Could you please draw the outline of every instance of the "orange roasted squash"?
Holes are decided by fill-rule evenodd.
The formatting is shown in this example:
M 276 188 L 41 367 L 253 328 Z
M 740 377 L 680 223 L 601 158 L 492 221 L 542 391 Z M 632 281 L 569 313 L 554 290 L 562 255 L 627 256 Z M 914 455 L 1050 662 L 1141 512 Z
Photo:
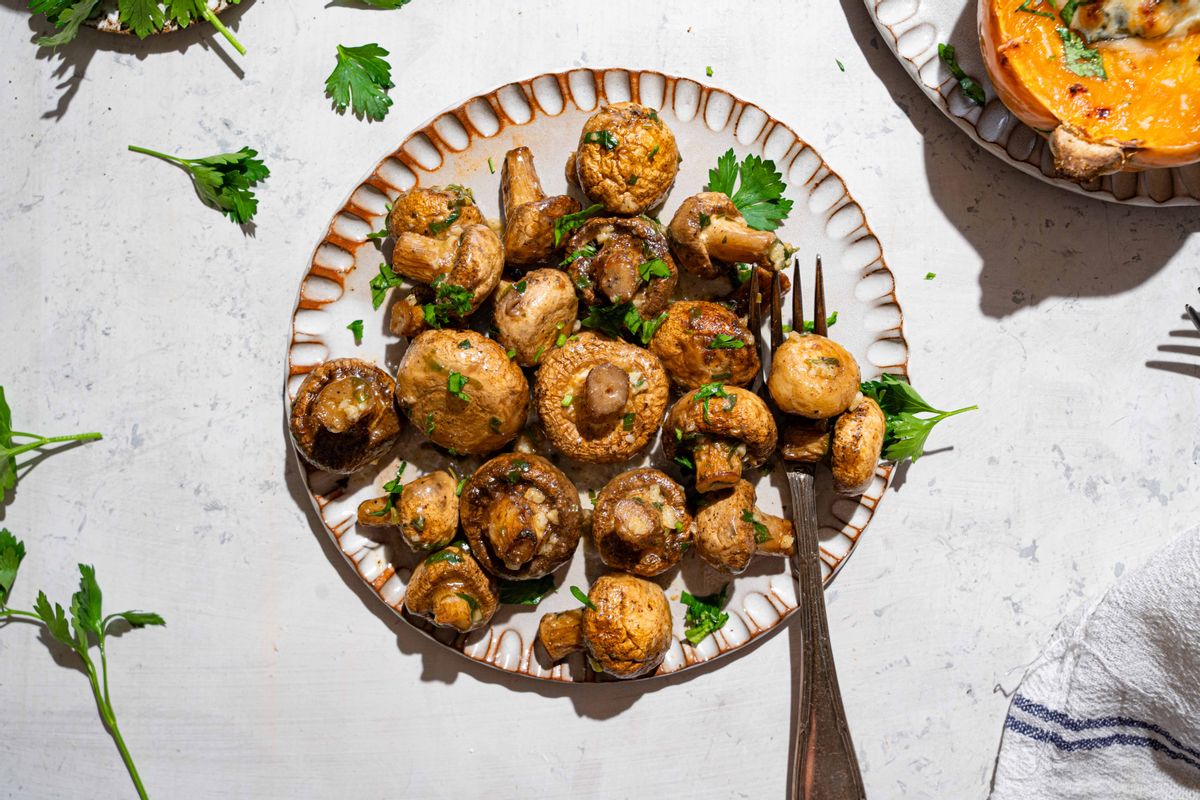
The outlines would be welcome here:
M 1001 100 L 1022 121 L 1047 136 L 1059 173 L 1081 181 L 1120 171 L 1185 165 L 1200 160 L 1200 0 L 977 0 L 981 46 L 988 73 Z

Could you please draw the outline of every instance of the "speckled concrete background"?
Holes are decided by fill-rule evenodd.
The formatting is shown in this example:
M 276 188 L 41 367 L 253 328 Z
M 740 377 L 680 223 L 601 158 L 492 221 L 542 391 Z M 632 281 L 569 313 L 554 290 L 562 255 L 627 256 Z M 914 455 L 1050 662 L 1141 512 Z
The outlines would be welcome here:
M 106 440 L 39 463 L 0 516 L 30 547 L 15 597 L 70 596 L 75 561 L 95 562 L 110 605 L 159 610 L 170 624 L 112 642 L 112 692 L 127 740 L 154 796 L 194 798 L 405 797 L 781 797 L 785 783 L 793 644 L 786 633 L 715 670 L 653 685 L 549 688 L 479 668 L 434 647 L 349 586 L 346 569 L 310 518 L 286 449 L 278 397 L 287 324 L 297 280 L 329 216 L 364 171 L 414 126 L 450 103 L 513 78 L 574 65 L 625 65 L 704 75 L 788 122 L 842 174 L 884 243 L 906 313 L 914 379 L 931 400 L 984 407 L 936 433 L 935 451 L 906 472 L 830 595 L 832 633 L 859 755 L 872 797 L 968 798 L 985 796 L 1008 694 L 1060 617 L 1200 516 L 1196 474 L 1200 339 L 1180 317 L 1200 280 L 1200 216 L 1193 210 L 1123 209 L 1069 196 L 1010 170 L 976 148 L 919 93 L 878 40 L 859 2 L 653 3 L 614 0 L 585 9 L 551 0 L 441 3 L 419 0 L 395 13 L 303 0 L 257 0 L 231 16 L 251 55 L 227 58 L 221 42 L 201 29 L 145 44 L 88 34 L 54 57 L 33 48 L 23 0 L 0 3 L 5 156 L 0 162 L 0 373 L 21 428 L 55 433 L 100 428 Z M 0 632 L 0 708 L 5 709 L 0 796 L 18 798 L 119 797 L 131 789 L 80 673 L 58 665 L 31 629 L 16 624 Z M 198 204 L 181 172 L 123 151 L 130 142 L 195 156 L 252 145 L 273 169 L 252 236 Z M 378 41 L 394 53 L 396 106 L 382 125 L 333 115 L 321 91 L 337 45 Z

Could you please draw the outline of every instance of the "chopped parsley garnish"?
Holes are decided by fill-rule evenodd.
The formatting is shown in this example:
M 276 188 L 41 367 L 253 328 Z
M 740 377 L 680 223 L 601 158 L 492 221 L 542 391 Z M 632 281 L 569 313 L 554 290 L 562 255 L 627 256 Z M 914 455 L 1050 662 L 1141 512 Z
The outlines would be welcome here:
M 389 236 L 389 232 L 385 224 L 385 227 L 377 231 L 368 234 L 366 238 L 369 240 L 380 240 L 385 239 Z
M 885 373 L 879 380 L 864 382 L 861 386 L 862 393 L 876 401 L 884 412 L 886 423 L 886 431 L 883 447 L 883 457 L 893 461 L 898 461 L 908 458 L 915 462 L 923 453 L 927 437 L 936 424 L 949 417 L 978 408 L 974 405 L 947 412 L 935 408 L 922 398 L 911 385 L 897 376 Z M 927 417 L 917 417 L 921 413 L 934 415 Z
M 708 190 L 725 193 L 742 214 L 747 225 L 754 229 L 772 231 L 777 229 L 792 209 L 793 201 L 783 196 L 785 185 L 773 161 L 763 159 L 755 155 L 747 155 L 739 165 L 734 152 L 732 148 L 718 158 L 717 168 L 709 170 Z
M 717 335 L 708 346 L 708 349 L 742 349 L 745 345 L 745 341 L 730 334 L 717 334 Z
M 488 157 L 487 162 L 489 168 L 490 174 L 495 174 L 495 166 L 492 157 Z
M 755 543 L 762 544 L 770 539 L 770 534 L 766 525 L 756 519 L 752 511 L 748 509 L 742 509 L 741 521 L 750 523 L 754 531 Z
M 628 177 L 626 180 L 627 185 L 631 186 L 635 186 L 638 180 L 639 176 L 635 174 Z
M 457 347 L 460 349 L 470 349 L 471 345 L 470 340 L 465 339 L 458 342 Z
M 448 548 L 435 553 L 427 558 L 424 563 L 428 565 L 444 562 L 455 564 L 459 564 L 463 563 L 463 559 L 455 549 Z
M 932 272 L 927 272 L 927 273 L 924 279 L 928 281 L 934 280 L 936 277 L 936 273 Z
M 554 243 L 556 247 L 560 245 L 565 237 L 590 218 L 604 211 L 604 206 L 600 204 L 594 204 L 576 213 L 562 216 L 555 220 L 554 231 Z
M 463 317 L 471 313 L 473 294 L 469 289 L 447 282 L 445 274 L 440 274 L 434 280 L 435 298 L 433 303 L 424 304 L 423 311 L 426 323 L 435 328 L 442 328 L 450 324 L 453 319 Z
M 353 321 L 346 326 L 348 330 L 349 330 L 353 333 L 356 344 L 361 344 L 363 336 L 363 321 L 359 319 Z
M 705 67 L 706 76 L 711 77 L 713 76 L 714 72 L 713 73 L 713 69 L 710 65 Z
M 563 259 L 559 266 L 567 266 L 571 264 L 575 261 L 581 258 L 592 258 L 599 252 L 595 246 L 590 244 L 574 251 Z
M 837 323 L 838 317 L 838 312 L 834 310 L 826 319 L 826 327 L 832 327 Z M 807 333 L 813 333 L 815 330 L 815 321 L 809 320 L 805 320 L 803 324 L 803 330 Z
M 648 160 L 652 162 L 660 149 L 660 145 L 655 145 L 651 150 L 648 155 Z
M 466 403 L 470 403 L 471 399 L 463 390 L 469 382 L 469 378 L 455 371 L 451 371 L 447 380 L 447 389 L 450 394 Z
M 537 605 L 544 597 L 556 591 L 553 575 L 549 574 L 538 579 L 521 581 L 509 580 L 501 580 L 499 587 L 499 600 L 500 604 L 521 605 Z
M 624 431 L 632 431 L 635 419 L 635 414 L 631 412 L 626 412 L 622 418 L 622 426 Z
M 736 275 L 736 279 L 739 286 L 746 283 L 752 277 L 755 267 L 749 264 L 742 263 L 738 263 L 735 265 Z
M 604 150 L 609 151 L 613 150 L 619 145 L 619 141 L 616 136 L 607 130 L 600 130 L 587 133 L 583 136 L 583 142 L 587 144 L 599 144 Z
M 639 265 L 637 269 L 641 280 L 648 283 L 652 279 L 663 279 L 668 278 L 672 275 L 669 266 L 660 258 L 654 258 Z
M 561 401 L 561 407 L 566 408 L 571 406 L 573 401 L 573 395 L 569 393 L 564 395 Z
M 527 280 L 523 279 L 513 285 L 515 291 L 519 294 L 523 294 L 527 290 L 528 286 Z
M 396 503 L 400 498 L 404 488 L 402 481 L 402 476 L 407 466 L 407 462 L 403 461 L 398 466 L 394 479 L 384 484 L 383 489 L 387 494 L 387 499 L 384 508 L 377 512 L 368 512 L 368 516 L 379 517 L 387 516 L 395 506 Z
M 650 319 L 643 318 L 631 302 L 610 306 L 594 305 L 588 307 L 588 313 L 580 322 L 581 326 L 598 330 L 616 338 L 625 336 L 633 338 L 644 345 L 648 344 L 667 317 L 667 313 L 663 312 L 657 317 Z
M 498 417 L 492 416 L 489 420 L 488 426 L 491 431 L 498 434 L 501 432 L 500 429 L 501 421 Z
M 729 618 L 729 614 L 722 611 L 727 599 L 728 584 L 717 593 L 711 595 L 696 597 L 685 591 L 681 592 L 680 602 L 687 607 L 685 619 L 685 636 L 692 645 L 697 645 L 710 634 L 722 628 Z
M 342 114 L 349 106 L 357 117 L 379 121 L 384 118 L 393 102 L 387 91 L 395 85 L 391 79 L 391 68 L 385 57 L 390 53 L 378 44 L 370 43 L 355 47 L 337 46 L 336 67 L 326 80 L 326 93 L 333 101 L 337 111 Z
M 594 611 L 596 610 L 596 607 L 585 593 L 579 587 L 572 585 L 570 588 L 571 594 L 586 607 Z
M 835 62 L 841 72 L 845 73 L 845 68 L 843 63 L 839 59 L 835 59 Z
M 1093 77 L 1103 80 L 1107 79 L 1102 57 L 1099 51 L 1088 46 L 1086 42 L 1073 31 L 1065 27 L 1058 27 L 1056 30 L 1064 45 L 1064 60 L 1066 68 L 1075 74 L 1082 77 Z
M 715 382 L 705 384 L 695 391 L 693 401 L 702 403 L 705 422 L 709 420 L 710 409 L 709 405 L 711 398 L 722 398 L 726 399 L 725 411 L 730 411 L 736 406 L 737 396 L 727 393 L 723 384 Z
M 433 412 L 427 413 L 424 425 L 424 432 L 426 436 L 430 436 L 436 428 L 436 424 L 433 417 Z
M 690 470 L 694 470 L 694 464 L 687 456 L 677 456 L 673 460 L 684 468 Z
M 451 214 L 443 220 L 438 220 L 432 221 L 427 225 L 430 234 L 437 235 L 450 228 L 459 218 L 461 214 L 461 208 L 456 207 L 451 210 Z
M 938 43 L 938 56 L 953 76 L 958 82 L 963 94 L 973 103 L 982 107 L 986 102 L 986 95 L 983 88 L 976 80 L 965 73 L 957 62 L 954 46 L 946 44 Z
M 379 268 L 379 274 L 370 281 L 370 286 L 372 294 L 372 304 L 374 309 L 378 310 L 384 301 L 388 290 L 402 285 L 404 281 L 403 277 L 396 274 L 387 263 L 380 263 Z
M 505 480 L 511 484 L 515 484 L 521 481 L 524 474 L 528 471 L 530 466 L 528 462 L 524 460 L 514 460 L 510 469 L 505 474 Z

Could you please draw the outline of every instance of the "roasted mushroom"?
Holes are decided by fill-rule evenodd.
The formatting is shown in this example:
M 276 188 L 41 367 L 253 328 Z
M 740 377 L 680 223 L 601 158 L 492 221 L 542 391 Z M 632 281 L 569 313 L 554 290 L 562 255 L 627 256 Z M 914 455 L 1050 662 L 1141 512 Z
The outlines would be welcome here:
M 439 470 L 416 479 L 382 496 L 365 500 L 357 508 L 357 524 L 366 527 L 395 527 L 402 538 L 413 550 L 429 550 L 445 546 L 453 540 L 458 529 L 458 499 L 455 493 L 456 481 L 447 471 Z M 392 488 L 390 483 L 384 490 Z
M 731 488 L 716 496 L 715 500 L 699 510 L 696 517 L 695 550 L 705 561 L 718 570 L 735 574 L 744 571 L 755 553 L 783 556 L 791 555 L 795 546 L 794 530 L 790 521 L 764 513 L 756 507 L 756 490 L 748 481 L 740 480 Z
M 392 378 L 378 367 L 358 359 L 338 359 L 325 362 L 310 372 L 301 385 L 291 410 L 290 425 L 292 436 L 300 454 L 312 465 L 331 472 L 349 474 L 376 460 L 390 448 L 399 435 L 401 423 L 393 404 L 395 385 Z
M 504 347 L 515 351 L 514 360 L 523 366 L 533 366 L 561 340 L 572 334 L 577 317 L 578 301 L 570 278 L 561 270 L 547 268 L 532 270 L 516 283 L 502 283 L 494 304 L 494 318 L 498 340 Z
M 392 257 L 392 270 L 397 274 L 430 286 L 434 290 L 433 309 L 426 311 L 426 318 L 434 317 L 433 326 L 440 327 L 470 314 L 488 297 L 498 284 L 504 265 L 503 245 L 498 235 L 486 224 L 474 224 L 463 227 L 458 235 L 441 239 L 405 231 L 396 237 Z
M 646 468 L 623 473 L 610 480 L 597 496 L 592 517 L 592 538 L 600 557 L 607 566 L 645 577 L 657 576 L 679 562 L 692 537 L 692 519 L 687 510 L 684 489 L 659 470 Z
M 668 382 L 658 358 L 648 351 L 630 344 L 585 331 L 544 355 L 535 383 L 536 407 L 547 438 L 560 451 L 571 458 L 594 463 L 609 463 L 627 460 L 645 446 L 658 427 L 668 400 Z
M 721 304 L 704 301 L 677 301 L 669 307 L 667 317 L 650 342 L 650 350 L 658 356 L 675 386 L 688 390 L 716 381 L 735 386 L 747 385 L 758 373 L 760 365 L 756 347 L 750 332 L 734 313 Z
M 676 458 L 689 451 L 696 471 L 696 489 L 702 493 L 733 487 L 741 480 L 743 469 L 757 467 L 764 463 L 774 449 L 778 439 L 777 428 L 771 412 L 758 396 L 743 389 L 712 382 L 681 397 L 672 408 L 663 427 L 662 440 L 667 458 Z
M 834 417 L 848 409 L 859 395 L 861 377 L 857 362 L 849 352 L 835 341 L 816 334 L 794 333 L 789 335 L 773 355 L 768 384 L 771 397 L 782 412 L 817 419 L 826 419 Z
M 782 458 L 787 461 L 806 462 L 813 463 L 824 460 L 829 453 L 831 436 L 829 420 L 815 420 L 797 417 L 788 417 L 780 427 L 779 448 Z
M 592 202 L 602 204 L 609 212 L 624 215 L 635 215 L 656 207 L 664 201 L 674 182 L 678 169 L 679 156 L 674 135 L 655 110 L 630 102 L 622 102 L 602 107 L 585 122 L 577 150 L 569 157 L 566 170 L 568 182 L 578 185 Z
M 394 335 L 408 338 L 412 338 L 430 327 L 425 317 L 424 309 L 417 294 L 411 294 L 394 302 L 391 307 L 389 321 L 389 329 Z
M 498 576 L 518 580 L 538 578 L 553 571 L 571 558 L 581 534 L 582 518 L 577 489 L 565 475 L 548 461 L 538 455 L 509 453 L 489 460 L 473 474 L 464 487 L 460 502 L 462 525 L 474 554 L 485 569 Z
M 677 260 L 683 270 L 703 278 L 715 278 L 727 272 L 727 265 L 742 263 L 780 270 L 786 261 L 789 249 L 773 232 L 751 229 L 730 198 L 720 192 L 704 192 L 685 199 L 674 215 L 668 227 L 668 237 Z
M 584 223 L 569 239 L 567 245 L 570 261 L 568 270 L 585 303 L 616 305 L 631 303 L 643 317 L 654 317 L 667 306 L 678 281 L 678 270 L 671 256 L 667 240 L 654 222 L 644 218 L 594 218 Z
M 456 236 L 465 227 L 486 222 L 475 202 L 470 190 L 457 184 L 446 187 L 416 187 L 400 195 L 392 205 L 387 217 L 388 232 L 393 238 L 408 233 L 437 238 Z
M 432 442 L 459 453 L 484 454 L 497 450 L 515 437 L 525 424 L 529 402 L 528 384 L 520 368 L 508 358 L 502 346 L 474 331 L 450 330 L 429 330 L 411 341 L 398 366 L 396 382 L 396 404 Z
M 669 605 L 663 590 L 655 583 L 624 573 L 617 572 L 604 575 L 595 581 L 588 593 L 588 603 L 583 609 L 544 616 L 539 627 L 538 637 L 551 659 L 557 660 L 582 647 L 587 651 L 592 668 L 618 678 L 633 678 L 652 672 L 662 661 L 672 641 L 672 621 Z
M 467 548 L 460 544 L 453 544 L 427 557 L 415 567 L 407 585 L 403 604 L 410 613 L 430 619 L 435 625 L 467 632 L 480 628 L 490 620 L 498 606 L 498 588 L 495 580 L 485 573 Z
M 872 398 L 862 397 L 855 406 L 838 417 L 833 430 L 831 453 L 831 469 L 835 491 L 847 495 L 860 495 L 869 486 L 880 458 L 886 431 L 886 418 L 880 406 Z
M 512 265 L 525 266 L 546 261 L 556 249 L 554 230 L 556 221 L 562 216 L 578 212 L 581 206 L 575 199 L 565 195 L 546 197 L 533 163 L 533 156 L 528 148 L 521 146 L 507 152 L 503 164 L 501 181 L 502 203 L 505 222 L 504 243 L 507 262 Z

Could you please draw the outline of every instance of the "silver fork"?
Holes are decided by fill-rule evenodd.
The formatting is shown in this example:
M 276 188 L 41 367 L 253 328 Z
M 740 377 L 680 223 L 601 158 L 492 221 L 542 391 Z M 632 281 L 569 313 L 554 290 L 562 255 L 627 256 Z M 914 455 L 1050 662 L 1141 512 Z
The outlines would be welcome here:
M 830 642 L 819 547 L 814 485 L 815 461 L 788 461 L 778 458 L 786 473 L 796 537 L 791 566 L 798 582 L 798 596 L 802 643 L 802 661 L 793 672 L 794 694 L 799 702 L 790 777 L 792 797 L 807 800 L 863 800 L 865 792 L 840 693 Z M 758 269 L 752 271 L 748 323 L 754 335 L 762 368 L 759 392 L 781 421 L 781 428 L 789 423 L 773 404 L 765 383 L 766 365 L 761 338 L 762 312 Z M 781 307 L 781 274 L 775 271 L 772 276 L 770 291 L 770 322 L 772 355 L 784 341 Z M 815 273 L 814 333 L 825 336 L 827 329 L 821 258 L 817 255 Z M 792 315 L 794 328 L 803 332 L 804 320 L 799 261 L 795 261 L 792 285 Z

